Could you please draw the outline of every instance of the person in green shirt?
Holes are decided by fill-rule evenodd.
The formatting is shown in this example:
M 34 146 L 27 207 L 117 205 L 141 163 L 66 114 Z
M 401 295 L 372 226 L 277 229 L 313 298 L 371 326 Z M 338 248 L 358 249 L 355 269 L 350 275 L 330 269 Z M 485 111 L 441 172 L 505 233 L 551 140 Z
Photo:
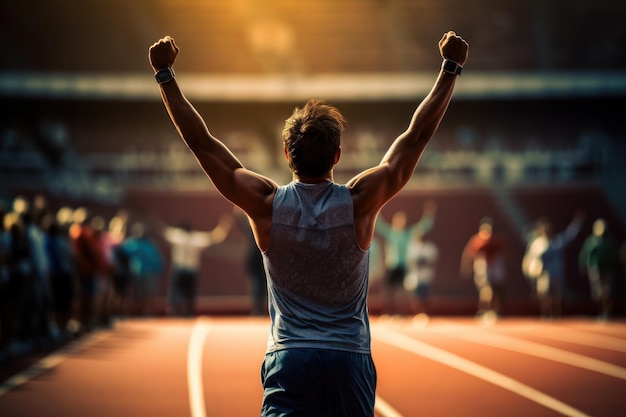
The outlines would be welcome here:
M 599 318 L 606 320 L 609 319 L 613 308 L 613 294 L 614 280 L 619 264 L 619 251 L 617 246 L 612 237 L 608 233 L 606 219 L 600 218 L 593 223 L 592 232 L 585 241 L 579 255 L 579 265 L 583 273 L 587 275 L 592 299 L 597 305 Z
M 432 229 L 436 207 L 435 202 L 427 201 L 424 205 L 422 216 L 419 221 L 412 225 L 407 227 L 407 213 L 401 209 L 393 214 L 390 224 L 386 222 L 383 216 L 379 216 L 375 228 L 376 233 L 384 239 L 384 247 L 385 271 L 384 284 L 385 304 L 383 314 L 400 314 L 404 312 L 398 300 L 407 293 L 404 288 L 404 280 L 407 274 L 407 258 L 409 243 L 419 235 L 423 236 Z

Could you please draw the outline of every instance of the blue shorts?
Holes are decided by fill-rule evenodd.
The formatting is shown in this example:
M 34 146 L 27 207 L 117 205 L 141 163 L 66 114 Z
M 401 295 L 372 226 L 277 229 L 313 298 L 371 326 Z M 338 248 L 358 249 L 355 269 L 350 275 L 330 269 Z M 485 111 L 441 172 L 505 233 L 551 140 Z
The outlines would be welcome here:
M 261 371 L 261 378 L 264 389 L 262 417 L 308 416 L 323 417 L 343 416 L 360 417 L 373 417 L 377 377 L 375 368 L 371 355 L 332 350 L 306 349 L 287 349 L 266 354 Z

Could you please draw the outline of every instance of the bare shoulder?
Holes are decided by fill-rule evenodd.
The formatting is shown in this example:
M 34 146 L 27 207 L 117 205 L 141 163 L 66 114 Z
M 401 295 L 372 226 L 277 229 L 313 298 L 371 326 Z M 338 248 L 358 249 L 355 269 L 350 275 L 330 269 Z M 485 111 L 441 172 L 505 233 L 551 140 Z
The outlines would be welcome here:
M 365 249 L 370 246 L 373 236 L 377 216 L 381 209 L 387 201 L 384 187 L 375 187 L 376 182 L 371 175 L 363 175 L 364 173 L 347 183 L 351 193 L 353 204 L 355 229 L 358 242 L 361 248 Z M 372 169 L 370 173 L 375 177 L 375 169 Z
M 387 179 L 388 173 L 385 166 L 380 165 L 362 172 L 349 181 L 347 184 L 351 192 L 355 214 L 355 218 L 375 216 L 392 196 L 388 189 Z
M 245 212 L 249 219 L 257 244 L 261 250 L 266 250 L 271 229 L 273 201 L 279 185 L 268 178 L 250 171 L 241 172 L 238 182 L 243 187 L 240 187 L 241 192 L 233 195 L 228 199 L 233 203 L 239 207 Z

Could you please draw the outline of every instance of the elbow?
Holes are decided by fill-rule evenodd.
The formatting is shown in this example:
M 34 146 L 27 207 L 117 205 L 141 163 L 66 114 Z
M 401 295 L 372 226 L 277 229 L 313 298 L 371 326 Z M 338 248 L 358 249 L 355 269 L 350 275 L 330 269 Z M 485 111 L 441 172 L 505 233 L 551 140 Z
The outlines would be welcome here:
M 194 154 L 198 154 L 204 151 L 207 143 L 207 141 L 203 140 L 203 132 L 197 129 L 191 128 L 184 129 L 180 128 L 179 131 L 181 137 L 186 145 Z

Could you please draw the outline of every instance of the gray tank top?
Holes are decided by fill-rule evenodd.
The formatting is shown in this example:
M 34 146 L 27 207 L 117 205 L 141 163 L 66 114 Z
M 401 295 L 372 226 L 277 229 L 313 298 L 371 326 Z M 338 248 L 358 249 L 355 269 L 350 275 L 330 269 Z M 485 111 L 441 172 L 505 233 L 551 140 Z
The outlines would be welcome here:
M 356 239 L 352 198 L 348 188 L 329 181 L 321 184 L 309 184 L 295 182 L 279 187 L 274 198 L 270 242 L 263 255 L 268 284 L 269 310 L 271 321 L 267 352 L 290 348 L 316 348 L 342 350 L 360 353 L 370 353 L 370 333 L 367 304 L 369 250 L 365 251 L 360 248 Z

